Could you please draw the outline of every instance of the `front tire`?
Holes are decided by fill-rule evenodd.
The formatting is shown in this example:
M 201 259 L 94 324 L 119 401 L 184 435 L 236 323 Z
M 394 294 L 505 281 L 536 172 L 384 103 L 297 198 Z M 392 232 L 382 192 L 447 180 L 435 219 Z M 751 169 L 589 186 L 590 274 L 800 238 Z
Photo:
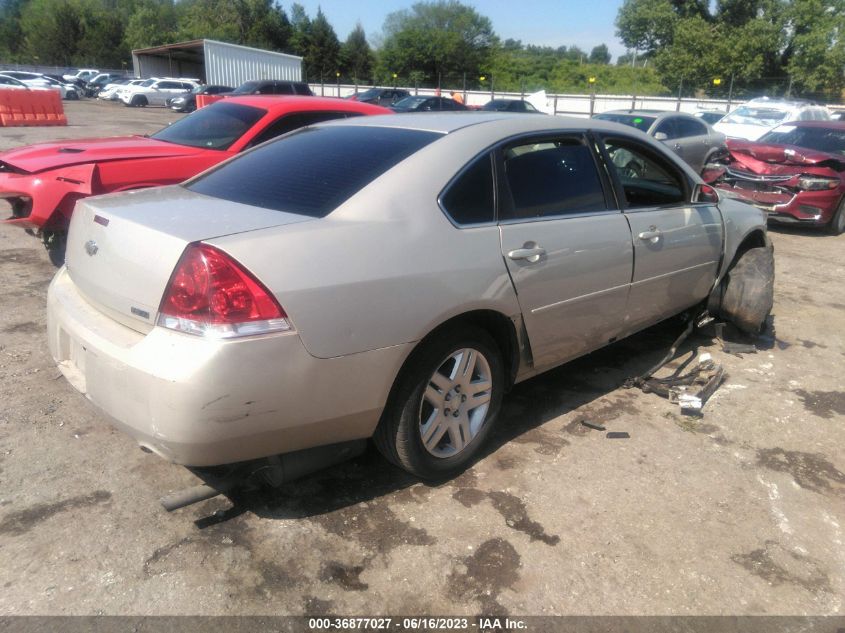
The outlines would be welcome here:
M 840 235 L 845 233 L 845 198 L 844 196 L 836 211 L 830 221 L 825 228 L 827 233 L 831 235 Z
M 374 437 L 377 447 L 389 461 L 423 479 L 437 480 L 451 477 L 466 468 L 478 454 L 497 419 L 504 389 L 504 372 L 501 352 L 492 337 L 484 330 L 473 327 L 464 327 L 439 335 L 415 352 L 398 379 L 397 386 L 384 412 Z
M 773 248 L 769 246 L 750 248 L 741 254 L 722 282 L 722 293 L 720 309 L 720 315 L 733 323 L 743 332 L 754 335 L 761 331 L 773 307 L 774 265 Z

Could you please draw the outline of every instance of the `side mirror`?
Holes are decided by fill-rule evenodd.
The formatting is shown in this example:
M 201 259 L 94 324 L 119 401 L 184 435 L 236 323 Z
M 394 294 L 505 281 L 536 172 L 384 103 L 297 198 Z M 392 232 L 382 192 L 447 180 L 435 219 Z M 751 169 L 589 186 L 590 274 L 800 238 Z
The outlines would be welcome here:
M 717 190 L 709 185 L 703 184 L 698 186 L 693 197 L 694 202 L 702 203 L 717 204 L 720 199 Z
M 656 132 L 654 135 L 655 140 L 660 141 L 665 141 L 669 138 L 667 134 L 663 132 Z

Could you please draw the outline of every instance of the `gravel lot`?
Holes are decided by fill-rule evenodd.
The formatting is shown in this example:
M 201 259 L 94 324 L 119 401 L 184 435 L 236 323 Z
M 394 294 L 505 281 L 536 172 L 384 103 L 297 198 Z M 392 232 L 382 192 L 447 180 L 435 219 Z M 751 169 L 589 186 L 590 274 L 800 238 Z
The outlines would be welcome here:
M 841 371 L 845 347 L 845 239 L 794 231 L 773 231 L 778 271 L 773 331 L 760 340 L 758 353 L 740 357 L 724 354 L 716 341 L 698 336 L 683 348 L 710 352 L 730 374 L 699 419 L 684 417 L 666 400 L 620 386 L 658 360 L 682 327 L 672 321 L 517 387 L 506 400 L 498 433 L 486 457 L 457 479 L 435 488 L 416 482 L 387 464 L 372 449 L 363 457 L 276 490 L 231 500 L 219 498 L 168 515 L 157 505 L 160 494 L 196 483 L 192 473 L 141 451 L 59 376 L 45 345 L 45 293 L 54 270 L 39 242 L 10 226 L 0 226 L 0 614 L 473 614 L 477 613 L 544 614 L 843 614 L 845 590 L 845 399 Z M 67 104 L 70 127 L 0 129 L 0 150 L 40 140 L 151 132 L 179 116 L 167 111 L 85 101 Z M 631 435 L 629 439 L 612 439 L 579 423 L 585 419 Z

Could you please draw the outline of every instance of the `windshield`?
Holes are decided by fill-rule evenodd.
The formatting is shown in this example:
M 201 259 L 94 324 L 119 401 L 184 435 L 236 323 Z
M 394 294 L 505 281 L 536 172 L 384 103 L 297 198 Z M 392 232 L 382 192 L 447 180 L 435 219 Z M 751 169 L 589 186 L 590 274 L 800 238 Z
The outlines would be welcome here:
M 728 123 L 769 127 L 776 125 L 780 122 L 787 116 L 788 112 L 769 107 L 763 107 L 741 106 L 723 118 L 720 123 Z
M 839 128 L 809 127 L 799 127 L 791 125 L 782 125 L 762 137 L 758 142 L 763 143 L 795 146 L 833 154 L 845 155 L 845 129 Z
M 397 108 L 406 109 L 413 109 L 417 107 L 427 100 L 427 97 L 410 96 L 396 102 L 393 107 Z
M 373 88 L 357 94 L 357 98 L 360 100 L 374 98 L 379 97 L 381 93 L 380 89 Z
M 259 87 L 260 83 L 257 81 L 249 81 L 244 83 L 237 88 L 232 92 L 233 95 L 244 94 L 251 94 Z
M 656 119 L 652 117 L 639 116 L 635 114 L 630 114 L 604 113 L 596 116 L 593 118 L 614 122 L 633 127 L 642 131 L 647 132 Z
M 328 126 L 303 129 L 265 144 L 189 182 L 187 187 L 194 192 L 243 204 L 314 217 L 324 217 L 368 184 L 412 154 L 441 136 L 433 132 L 395 128 L 383 128 L 364 126 Z
M 217 150 L 226 150 L 255 124 L 265 114 L 267 110 L 239 104 L 223 103 L 216 103 L 200 109 L 152 135 L 155 139 L 180 145 Z

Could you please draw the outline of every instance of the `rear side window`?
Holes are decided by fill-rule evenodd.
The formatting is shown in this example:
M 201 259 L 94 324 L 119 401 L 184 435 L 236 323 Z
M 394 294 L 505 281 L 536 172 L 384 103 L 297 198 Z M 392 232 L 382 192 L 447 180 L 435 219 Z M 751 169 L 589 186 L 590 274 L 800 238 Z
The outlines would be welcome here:
M 345 126 L 330 126 L 305 129 L 257 148 L 190 182 L 187 187 L 194 192 L 243 204 L 315 217 L 323 217 L 382 174 L 409 156 L 440 137 L 439 133 L 407 129 Z
M 511 198 L 509 208 L 503 209 L 504 219 L 526 219 L 605 210 L 607 206 L 597 168 L 590 149 L 579 139 L 566 139 L 516 146 L 504 151 L 505 174 Z
M 485 154 L 469 165 L 447 189 L 441 198 L 441 203 L 445 211 L 457 224 L 468 225 L 491 222 L 495 221 L 494 200 L 494 185 L 491 158 L 489 154 Z
M 707 128 L 701 123 L 691 118 L 679 117 L 677 120 L 677 124 L 679 131 L 679 136 L 682 138 L 696 136 L 708 135 Z

